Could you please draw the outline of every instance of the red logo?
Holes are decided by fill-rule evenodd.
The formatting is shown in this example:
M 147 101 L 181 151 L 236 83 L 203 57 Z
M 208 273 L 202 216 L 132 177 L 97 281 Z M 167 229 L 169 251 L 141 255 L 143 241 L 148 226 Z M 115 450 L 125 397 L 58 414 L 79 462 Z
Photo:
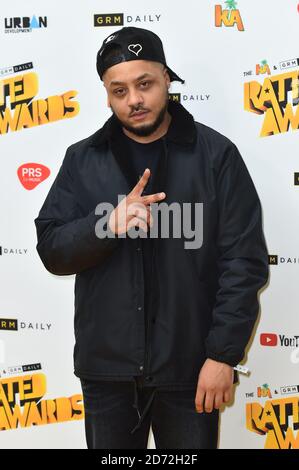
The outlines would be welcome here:
M 17 171 L 18 176 L 21 183 L 25 189 L 30 190 L 34 189 L 36 186 L 49 177 L 50 173 L 49 168 L 41 164 L 33 163 L 27 163 L 20 166 Z
M 260 336 L 260 344 L 264 346 L 277 346 L 278 339 L 276 334 L 270 333 L 262 333 Z

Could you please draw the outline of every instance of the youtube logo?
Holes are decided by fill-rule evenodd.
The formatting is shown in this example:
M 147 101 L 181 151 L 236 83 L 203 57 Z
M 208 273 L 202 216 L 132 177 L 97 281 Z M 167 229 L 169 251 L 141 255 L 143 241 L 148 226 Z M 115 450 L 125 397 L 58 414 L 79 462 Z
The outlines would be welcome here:
M 270 333 L 262 333 L 260 336 L 260 344 L 263 346 L 277 346 L 278 338 L 276 334 Z

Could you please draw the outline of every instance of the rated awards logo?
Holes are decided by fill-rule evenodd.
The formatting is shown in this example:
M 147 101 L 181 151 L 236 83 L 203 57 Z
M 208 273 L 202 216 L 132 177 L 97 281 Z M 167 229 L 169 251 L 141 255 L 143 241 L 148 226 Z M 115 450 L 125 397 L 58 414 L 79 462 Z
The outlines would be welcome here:
M 299 449 L 299 417 L 298 410 L 299 400 L 297 395 L 292 397 L 273 399 L 267 400 L 263 405 L 258 402 L 246 403 L 246 424 L 247 430 L 262 436 L 266 436 L 264 448 L 269 449 Z
M 59 95 L 53 95 L 46 98 L 33 99 L 38 95 L 39 87 L 38 74 L 34 72 L 27 73 L 5 78 L 0 81 L 0 136 L 9 132 L 18 131 L 57 121 L 74 117 L 79 113 L 79 103 L 72 100 L 77 96 L 77 91 L 71 90 Z
M 299 69 L 275 75 L 267 76 L 261 84 L 255 80 L 244 83 L 244 110 L 263 117 L 263 121 L 261 130 L 260 137 L 270 136 L 297 130 L 299 129 Z
M 47 392 L 46 377 L 44 373 L 37 373 L 26 375 L 2 378 L 0 381 L 0 431 L 8 430 L 20 428 L 27 428 L 33 426 L 45 425 L 70 421 L 82 420 L 84 416 L 84 411 L 82 395 L 78 394 L 68 397 L 62 397 L 51 399 L 42 399 Z

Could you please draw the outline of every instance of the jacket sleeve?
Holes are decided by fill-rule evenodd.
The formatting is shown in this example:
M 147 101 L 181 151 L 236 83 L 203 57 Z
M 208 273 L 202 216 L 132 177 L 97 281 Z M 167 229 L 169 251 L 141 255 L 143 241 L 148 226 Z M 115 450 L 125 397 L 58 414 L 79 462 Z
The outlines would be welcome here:
M 215 303 L 213 307 L 213 322 L 206 341 L 206 349 L 207 357 L 234 366 L 238 364 L 243 358 L 258 315 L 259 307 L 258 292 L 267 282 L 269 273 L 267 248 L 262 227 L 262 213 L 260 201 L 253 182 L 246 166 L 236 146 L 232 143 L 232 147 L 229 148 L 227 158 L 218 173 L 217 180 L 217 192 L 219 216 L 218 221 L 217 245 L 218 255 L 218 287 Z
M 77 274 L 84 270 L 100 264 L 111 254 L 118 245 L 120 241 L 116 234 L 115 238 L 98 238 L 95 231 L 96 222 L 102 217 L 95 214 L 95 209 L 84 217 L 79 217 L 79 211 L 74 194 L 73 180 L 70 169 L 70 158 L 72 153 L 69 147 L 64 158 L 62 165 L 37 217 L 34 221 L 36 228 L 38 242 L 36 248 L 44 265 L 49 272 L 58 275 L 64 275 Z

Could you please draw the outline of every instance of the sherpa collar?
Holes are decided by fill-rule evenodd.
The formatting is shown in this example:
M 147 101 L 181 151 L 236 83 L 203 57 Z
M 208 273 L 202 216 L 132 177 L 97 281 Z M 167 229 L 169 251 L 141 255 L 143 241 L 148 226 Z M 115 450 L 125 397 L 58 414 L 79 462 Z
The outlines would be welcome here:
M 167 140 L 180 144 L 190 145 L 194 142 L 196 135 L 196 130 L 193 117 L 181 103 L 169 100 L 168 110 L 172 117 L 166 136 Z M 93 133 L 91 145 L 97 147 L 112 137 L 114 141 L 121 131 L 120 126 L 113 114 L 106 122 L 103 127 L 94 134 Z

